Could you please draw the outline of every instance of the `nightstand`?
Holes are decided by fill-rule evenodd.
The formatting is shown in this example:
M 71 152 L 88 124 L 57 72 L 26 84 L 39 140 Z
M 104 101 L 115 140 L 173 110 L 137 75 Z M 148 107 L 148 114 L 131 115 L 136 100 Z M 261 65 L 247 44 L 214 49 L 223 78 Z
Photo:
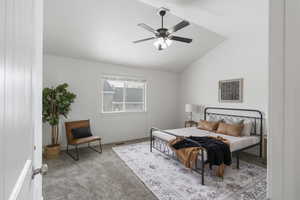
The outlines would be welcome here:
M 190 120 L 189 121 L 185 121 L 185 128 L 190 127 L 195 127 L 193 126 L 197 127 L 198 126 L 198 122 Z

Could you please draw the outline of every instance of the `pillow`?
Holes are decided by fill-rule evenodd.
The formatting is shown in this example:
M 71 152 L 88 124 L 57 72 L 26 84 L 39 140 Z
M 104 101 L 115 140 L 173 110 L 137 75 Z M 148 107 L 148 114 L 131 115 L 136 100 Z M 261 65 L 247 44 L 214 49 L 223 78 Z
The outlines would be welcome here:
M 223 119 L 219 119 L 221 118 L 214 115 L 209 115 L 208 118 L 208 120 L 206 121 L 217 122 L 223 121 Z
M 82 138 L 88 137 L 92 136 L 92 134 L 90 130 L 90 127 L 82 127 L 80 128 L 74 128 L 71 130 L 73 137 L 77 139 Z
M 245 120 L 241 119 L 243 120 L 239 119 L 241 120 L 235 119 L 225 119 L 225 122 L 229 124 L 233 124 L 237 125 L 242 124 L 244 125 L 243 129 L 241 133 L 241 136 L 249 136 L 251 135 L 252 125 L 252 121 L 250 120 Z
M 251 136 L 252 127 L 252 123 L 249 119 L 248 121 L 244 121 L 244 127 L 241 133 L 241 136 Z
M 218 128 L 219 122 L 208 121 L 204 120 L 200 120 L 200 122 L 198 124 L 198 128 L 201 129 L 209 131 L 214 131 Z
M 220 123 L 216 132 L 217 133 L 218 133 L 231 136 L 240 137 L 244 126 L 243 124 L 234 124 Z
M 244 122 L 244 120 L 242 119 L 225 119 L 224 122 L 228 124 L 237 125 L 243 124 Z

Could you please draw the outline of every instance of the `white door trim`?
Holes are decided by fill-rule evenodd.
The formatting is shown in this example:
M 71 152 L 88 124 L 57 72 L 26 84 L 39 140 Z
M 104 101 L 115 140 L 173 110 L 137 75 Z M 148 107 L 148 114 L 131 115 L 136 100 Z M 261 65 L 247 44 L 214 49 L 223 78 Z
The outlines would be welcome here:
M 32 160 L 27 160 L 25 163 L 25 164 L 15 185 L 13 189 L 11 194 L 10 195 L 9 200 L 17 200 L 20 193 L 24 184 L 25 180 L 29 173 L 31 174 L 32 172 Z
M 280 200 L 284 199 L 293 200 L 299 199 L 300 191 L 299 165 L 300 161 L 298 154 L 300 137 L 298 128 L 300 111 L 299 106 L 300 95 L 299 88 L 299 68 L 300 64 L 299 53 L 299 36 L 300 32 L 299 13 L 300 3 L 296 0 L 280 0 L 274 1 L 270 0 L 270 93 L 269 106 L 270 130 L 268 150 L 268 165 L 269 169 L 268 176 L 268 191 L 269 197 L 273 200 Z
M 0 51 L 0 110 L 3 111 L 5 107 L 4 102 L 4 98 L 2 98 L 4 95 L 5 81 L 4 77 L 5 71 L 4 63 L 5 65 L 5 52 L 4 54 L 5 48 L 5 33 L 4 29 L 5 25 L 5 18 L 6 12 L 5 8 L 6 2 L 2 0 L 0 0 Z M 3 140 L 4 136 L 4 132 L 0 131 L 0 138 L 1 136 L 0 143 L 0 159 L 2 159 L 0 162 L 3 161 L 4 155 L 4 142 Z M 4 174 L 5 173 L 0 173 L 0 199 L 4 199 Z M 4 129 L 4 112 L 0 112 L 0 130 L 5 130 Z M 0 167 L 0 172 L 4 172 L 4 166 L 1 162 Z
M 35 35 L 34 40 L 35 38 L 34 62 L 32 72 L 32 86 L 33 96 L 32 100 L 33 106 L 33 124 L 34 122 L 33 128 L 34 146 L 35 146 L 33 154 L 33 162 L 32 164 L 34 169 L 40 168 L 42 165 L 42 105 L 42 100 L 43 78 L 43 71 L 42 67 L 43 63 L 43 19 L 44 21 L 43 14 L 43 8 L 44 0 L 34 0 L 34 18 L 35 28 L 34 33 Z M 37 174 L 33 182 L 33 200 L 42 200 L 42 176 Z
M 285 85 L 284 73 L 285 69 L 285 5 L 285 0 L 271 1 L 270 2 L 270 27 L 269 31 L 270 39 L 270 45 L 269 49 L 270 53 L 269 64 L 269 121 L 268 154 L 268 184 L 267 197 L 274 199 L 284 199 L 284 186 L 283 182 L 284 172 L 283 159 L 285 145 L 284 147 L 285 120 L 285 108 L 284 110 L 285 102 L 284 96 L 285 92 L 284 84 Z

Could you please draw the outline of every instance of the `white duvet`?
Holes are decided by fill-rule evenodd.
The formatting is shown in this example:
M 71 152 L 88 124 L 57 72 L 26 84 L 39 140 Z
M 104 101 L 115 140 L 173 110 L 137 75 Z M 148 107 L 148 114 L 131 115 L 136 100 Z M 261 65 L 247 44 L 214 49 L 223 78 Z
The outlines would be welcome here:
M 164 131 L 170 132 L 176 135 L 188 137 L 189 136 L 200 136 L 198 137 L 205 136 L 212 136 L 217 137 L 215 136 L 220 136 L 230 141 L 230 151 L 233 152 L 255 144 L 259 143 L 259 137 L 257 136 L 247 136 L 237 137 L 225 135 L 203 130 L 201 130 L 195 127 L 190 127 L 192 128 L 184 128 L 178 129 L 166 130 Z M 169 141 L 176 138 L 175 137 L 159 131 L 153 131 L 153 136 L 157 137 L 163 140 L 168 141 Z

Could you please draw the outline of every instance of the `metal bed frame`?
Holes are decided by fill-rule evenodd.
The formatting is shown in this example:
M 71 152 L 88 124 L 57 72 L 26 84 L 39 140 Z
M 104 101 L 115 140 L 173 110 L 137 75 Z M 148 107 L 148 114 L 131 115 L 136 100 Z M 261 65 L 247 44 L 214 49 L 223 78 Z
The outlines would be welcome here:
M 239 154 L 240 152 L 254 147 L 259 145 L 259 157 L 262 157 L 263 133 L 263 115 L 261 111 L 252 109 L 225 108 L 223 107 L 206 107 L 204 110 L 204 121 L 209 116 L 217 117 L 219 119 L 246 119 L 252 122 L 252 126 L 251 135 L 254 136 L 259 136 L 259 142 L 255 144 L 246 147 L 232 152 L 236 155 L 237 169 L 239 169 Z M 153 135 L 153 131 L 157 131 L 176 137 L 183 137 L 172 133 L 158 128 L 152 127 L 150 131 L 150 151 L 151 153 L 153 148 L 161 152 L 174 159 L 178 159 L 175 154 L 168 146 L 168 141 L 166 141 Z M 195 164 L 195 167 L 191 169 L 201 175 L 201 184 L 204 185 L 204 180 L 205 164 L 203 150 L 205 148 L 201 148 Z M 182 138 L 195 144 L 199 147 L 203 147 L 199 143 L 191 139 L 187 138 Z M 244 115 L 240 114 L 227 114 L 226 111 L 231 111 L 235 113 L 244 113 Z M 201 164 L 199 168 L 198 162 L 199 156 Z M 222 113 L 223 110 L 226 113 Z

